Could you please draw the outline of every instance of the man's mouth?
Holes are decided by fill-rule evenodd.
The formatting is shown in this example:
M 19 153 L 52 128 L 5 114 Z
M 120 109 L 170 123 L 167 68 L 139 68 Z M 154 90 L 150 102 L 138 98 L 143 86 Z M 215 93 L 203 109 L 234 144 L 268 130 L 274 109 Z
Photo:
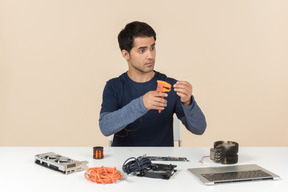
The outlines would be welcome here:
M 149 62 L 145 63 L 146 66 L 150 66 L 153 65 L 153 62 Z

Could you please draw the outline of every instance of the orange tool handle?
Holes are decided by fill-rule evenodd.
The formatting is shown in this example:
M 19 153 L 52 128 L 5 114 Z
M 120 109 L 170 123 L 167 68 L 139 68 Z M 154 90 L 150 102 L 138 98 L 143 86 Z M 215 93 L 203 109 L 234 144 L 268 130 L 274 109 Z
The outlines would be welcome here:
M 168 83 L 167 82 L 158 80 L 157 82 L 158 84 L 157 83 L 157 87 L 156 91 L 159 92 L 163 92 L 161 93 L 166 92 L 170 92 L 171 88 L 171 85 Z M 159 110 L 158 113 L 161 113 L 161 110 Z M 163 98 L 162 96 L 161 98 Z

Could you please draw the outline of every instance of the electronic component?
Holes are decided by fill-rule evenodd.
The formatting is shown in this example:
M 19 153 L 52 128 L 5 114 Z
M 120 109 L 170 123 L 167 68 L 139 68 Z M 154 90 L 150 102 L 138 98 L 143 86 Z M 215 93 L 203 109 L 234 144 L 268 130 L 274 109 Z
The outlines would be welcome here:
M 186 162 L 190 161 L 185 157 L 174 157 L 166 156 L 168 157 L 153 156 L 144 156 L 147 158 L 151 160 L 152 161 L 188 161 Z
M 178 166 L 174 165 L 160 164 L 154 164 L 147 158 L 142 156 L 137 158 L 133 157 L 130 158 L 125 161 L 122 167 L 122 169 L 125 173 L 130 174 L 134 174 L 140 177 L 159 178 L 166 179 L 170 179 L 170 178 L 177 170 L 173 169 Z
M 63 156 L 60 155 L 53 152 L 47 152 L 49 153 L 44 153 L 36 155 L 35 158 L 35 163 L 42 166 L 49 168 L 53 170 L 61 172 L 65 174 L 68 174 L 73 172 L 85 170 L 88 168 L 87 163 L 88 165 L 88 161 L 79 161 L 73 160 L 67 157 Z
M 170 179 L 171 176 L 176 172 L 178 171 L 173 168 L 177 167 L 176 165 L 168 164 L 170 165 L 164 164 L 151 164 L 151 166 L 141 171 L 137 176 L 142 176 L 151 178 L 155 178 Z
M 214 148 L 211 148 L 210 151 L 210 159 L 217 163 L 226 164 L 234 164 L 238 162 L 238 154 L 239 144 L 236 142 L 230 141 L 226 142 L 222 141 L 218 141 L 214 143 Z
M 95 146 L 97 147 L 93 147 L 93 158 L 96 159 L 103 159 L 104 158 L 103 151 L 103 147 L 101 146 Z

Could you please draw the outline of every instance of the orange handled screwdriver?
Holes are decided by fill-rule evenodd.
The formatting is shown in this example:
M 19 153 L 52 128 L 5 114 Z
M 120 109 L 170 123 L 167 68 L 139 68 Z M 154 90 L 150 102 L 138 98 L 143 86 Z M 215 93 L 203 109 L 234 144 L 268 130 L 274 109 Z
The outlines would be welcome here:
M 155 91 L 159 92 L 163 92 L 161 93 L 166 92 L 170 92 L 171 90 L 171 84 L 168 83 L 164 81 L 158 80 L 157 81 L 158 85 L 157 83 L 157 90 Z M 157 111 L 160 113 L 161 113 L 161 110 Z M 163 98 L 162 96 L 161 98 Z

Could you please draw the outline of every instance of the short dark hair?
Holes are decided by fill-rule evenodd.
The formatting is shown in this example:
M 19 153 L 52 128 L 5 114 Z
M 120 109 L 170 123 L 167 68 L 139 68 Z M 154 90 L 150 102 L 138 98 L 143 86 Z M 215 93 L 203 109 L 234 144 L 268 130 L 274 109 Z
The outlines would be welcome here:
M 156 40 L 156 34 L 152 27 L 146 23 L 137 21 L 133 21 L 135 22 L 128 23 L 123 30 L 119 33 L 118 37 L 118 41 L 119 45 L 121 51 L 124 50 L 128 51 L 130 54 L 130 52 L 133 47 L 134 38 L 139 37 L 152 37 L 153 35 L 155 42 Z

